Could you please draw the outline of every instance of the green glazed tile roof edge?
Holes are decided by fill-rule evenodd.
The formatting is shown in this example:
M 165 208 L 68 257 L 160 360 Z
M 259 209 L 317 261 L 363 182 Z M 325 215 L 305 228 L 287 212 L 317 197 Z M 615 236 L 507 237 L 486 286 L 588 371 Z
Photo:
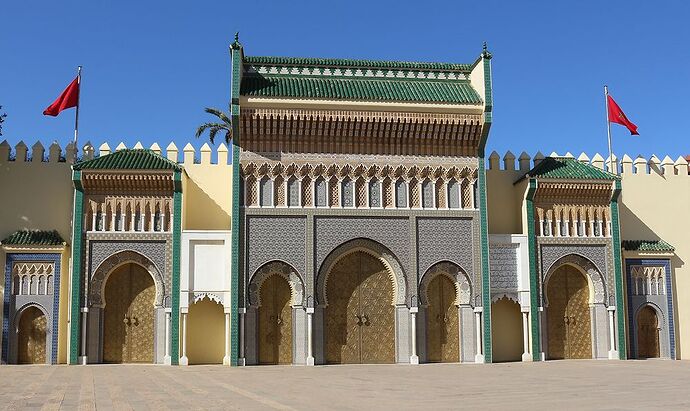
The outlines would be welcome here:
M 540 163 L 525 174 L 518 181 L 524 178 L 534 177 L 542 179 L 582 180 L 604 180 L 613 181 L 621 178 L 620 177 L 592 165 L 583 163 L 573 158 L 561 157 L 546 157 Z
M 622 247 L 627 251 L 637 251 L 664 252 L 674 252 L 675 248 L 671 245 L 663 240 L 622 240 Z
M 416 70 L 449 71 L 456 71 L 469 72 L 472 68 L 472 64 L 465 64 L 434 62 L 419 62 L 397 61 L 374 60 L 358 59 L 324 58 L 280 57 L 282 56 L 244 56 L 243 63 L 253 65 L 279 65 L 302 66 L 340 67 L 355 68 L 407 69 Z
M 364 79 L 346 78 L 276 77 L 247 76 L 242 82 L 240 94 L 244 96 L 328 99 L 420 102 L 429 103 L 483 104 L 482 99 L 467 81 L 427 81 L 396 79 Z
M 52 246 L 65 245 L 65 242 L 57 231 L 58 230 L 18 230 L 0 242 L 3 245 L 17 245 L 40 246 Z
M 175 170 L 182 170 L 181 166 L 174 162 L 148 149 L 122 149 L 107 155 L 98 157 L 91 160 L 83 161 L 74 164 L 73 169 L 76 170 Z

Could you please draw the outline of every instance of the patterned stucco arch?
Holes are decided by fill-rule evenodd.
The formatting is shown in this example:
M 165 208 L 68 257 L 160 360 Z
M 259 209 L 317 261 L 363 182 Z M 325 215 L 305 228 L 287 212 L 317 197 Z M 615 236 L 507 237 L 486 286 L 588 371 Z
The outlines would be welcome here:
M 463 305 L 469 305 L 471 302 L 472 288 L 470 280 L 465 271 L 456 264 L 448 261 L 443 261 L 432 265 L 424 274 L 420 282 L 420 301 L 422 305 L 428 305 L 428 287 L 431 281 L 439 275 L 444 275 L 452 281 L 455 287 L 456 295 L 454 303 L 456 306 Z
M 304 305 L 304 292 L 305 288 L 302 278 L 294 267 L 284 261 L 274 260 L 263 265 L 253 274 L 249 282 L 248 291 L 249 306 L 260 307 L 261 303 L 260 291 L 264 281 L 273 275 L 278 275 L 287 281 L 291 291 L 291 305 L 294 307 Z
M 316 288 L 318 302 L 324 305 L 328 306 L 326 287 L 330 273 L 333 267 L 338 261 L 347 256 L 356 252 L 363 252 L 372 256 L 380 261 L 388 271 L 393 288 L 393 298 L 391 302 L 392 305 L 406 305 L 407 279 L 400 263 L 397 258 L 388 248 L 373 240 L 362 238 L 358 238 L 344 243 L 338 246 L 331 251 L 322 263 L 318 274 Z
M 164 280 L 161 272 L 154 262 L 138 252 L 130 250 L 124 250 L 113 254 L 106 258 L 96 269 L 90 282 L 89 291 L 89 305 L 96 307 L 105 307 L 105 301 L 104 297 L 105 291 L 105 286 L 109 275 L 121 266 L 129 263 L 133 263 L 141 266 L 150 274 L 154 281 L 156 292 L 154 303 L 156 307 L 164 307 L 165 285 Z
M 662 309 L 655 303 L 650 301 L 646 301 L 638 306 L 634 311 L 633 316 L 635 326 L 637 327 L 638 321 L 638 316 L 640 312 L 643 308 L 648 307 L 652 308 L 655 312 L 657 316 L 657 323 L 658 321 L 657 329 L 661 330 L 665 329 L 666 323 L 666 318 Z M 637 330 L 635 330 L 635 334 L 637 335 Z M 637 344 L 637 342 L 634 343 Z
M 562 257 L 552 263 L 548 270 L 543 282 L 543 295 L 545 306 L 548 306 L 548 299 L 546 291 L 551 276 L 561 267 L 566 265 L 573 266 L 584 274 L 589 286 L 589 303 L 602 304 L 607 304 L 607 293 L 604 280 L 600 270 L 593 262 L 582 255 L 573 253 Z

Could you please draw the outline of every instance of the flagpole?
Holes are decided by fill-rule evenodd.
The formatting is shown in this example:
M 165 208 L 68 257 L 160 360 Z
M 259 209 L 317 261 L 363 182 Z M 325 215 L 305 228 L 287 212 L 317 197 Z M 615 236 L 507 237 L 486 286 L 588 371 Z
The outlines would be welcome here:
M 75 114 L 75 119 L 74 140 L 75 148 L 77 151 L 77 157 L 79 153 L 78 142 L 78 126 L 80 98 L 81 91 L 80 88 L 81 79 L 81 75 L 82 65 L 78 66 L 77 79 L 78 93 L 77 98 L 77 102 Z
M 608 92 L 608 88 L 606 84 L 604 87 L 606 106 L 607 133 L 608 137 L 609 162 L 609 172 L 613 173 L 613 159 L 612 144 L 611 131 L 609 113 Z

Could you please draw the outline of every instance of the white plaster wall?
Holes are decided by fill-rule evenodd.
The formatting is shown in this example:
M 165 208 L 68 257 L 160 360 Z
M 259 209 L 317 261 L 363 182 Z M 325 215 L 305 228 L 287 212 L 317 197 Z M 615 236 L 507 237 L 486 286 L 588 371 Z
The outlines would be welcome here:
M 206 294 L 213 299 L 220 299 L 224 306 L 230 307 L 231 251 L 231 231 L 219 230 L 187 230 L 182 232 L 182 239 L 180 305 L 183 312 L 187 311 L 191 299 Z

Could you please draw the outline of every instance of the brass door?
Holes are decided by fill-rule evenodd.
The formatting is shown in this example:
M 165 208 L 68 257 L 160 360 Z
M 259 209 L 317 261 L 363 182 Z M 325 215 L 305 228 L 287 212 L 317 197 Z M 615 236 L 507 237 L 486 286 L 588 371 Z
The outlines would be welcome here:
M 456 291 L 453 282 L 444 275 L 438 275 L 429 282 L 427 291 L 428 303 L 426 314 L 426 332 L 427 362 L 459 362 L 459 331 L 458 308 L 454 303 L 456 298 Z
M 104 329 L 103 334 L 103 362 L 120 363 L 140 362 L 149 363 L 153 362 L 154 311 L 155 285 L 149 273 L 141 266 L 134 264 L 128 264 L 119 268 L 109 276 L 105 289 Z
M 29 307 L 22 313 L 19 321 L 18 334 L 18 364 L 46 364 L 46 342 L 47 320 L 46 316 L 36 307 Z
M 562 266 L 552 275 L 547 286 L 547 295 L 549 304 L 547 315 L 548 349 L 550 359 L 592 359 L 591 334 L 591 322 L 589 310 L 589 290 L 586 278 L 576 268 L 569 266 Z
M 372 256 L 363 252 L 356 252 L 339 260 L 329 274 L 327 288 L 328 305 L 325 315 L 326 341 L 326 363 L 395 363 L 395 332 L 394 309 L 392 305 L 393 291 L 389 272 L 379 260 Z
M 637 321 L 638 358 L 657 358 L 660 356 L 659 341 L 659 334 L 658 319 L 655 310 L 649 306 L 645 306 L 639 311 Z
M 272 275 L 263 282 L 260 292 L 261 304 L 259 311 L 259 364 L 292 364 L 292 321 L 291 290 L 286 280 L 278 275 Z

